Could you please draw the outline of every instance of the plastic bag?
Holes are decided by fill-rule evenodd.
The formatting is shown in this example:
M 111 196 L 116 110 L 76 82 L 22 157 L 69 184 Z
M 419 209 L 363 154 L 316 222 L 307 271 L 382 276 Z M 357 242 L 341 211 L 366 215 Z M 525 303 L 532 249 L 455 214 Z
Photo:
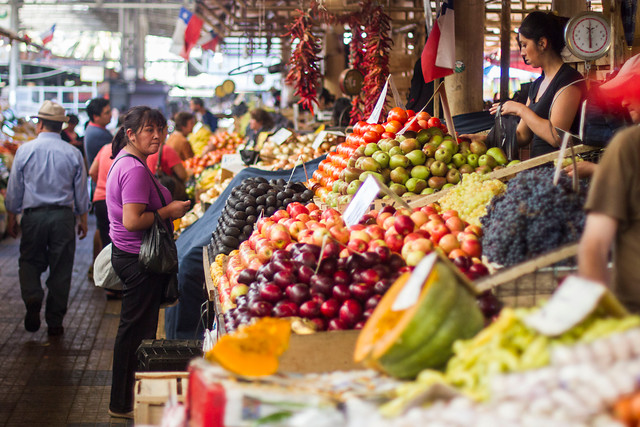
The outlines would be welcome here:
M 177 249 L 173 237 L 170 232 L 170 228 L 164 224 L 157 212 L 154 212 L 155 218 L 153 225 L 145 231 L 140 248 L 139 261 L 145 271 L 164 274 L 178 273 L 178 264 Z
M 122 291 L 123 289 L 122 281 L 117 275 L 113 267 L 111 262 L 112 248 L 112 244 L 110 243 L 101 250 L 94 262 L 93 279 L 96 286 L 111 290 Z
M 501 108 L 499 107 L 495 116 L 495 123 L 487 136 L 486 144 L 487 148 L 496 147 L 501 148 L 509 161 L 514 160 L 519 160 L 519 146 L 518 146 L 516 130 L 519 122 L 519 117 L 512 115 L 501 115 Z
M 165 308 L 175 306 L 178 302 L 179 296 L 178 279 L 177 274 L 171 274 L 167 280 L 165 284 L 161 300 L 161 307 Z

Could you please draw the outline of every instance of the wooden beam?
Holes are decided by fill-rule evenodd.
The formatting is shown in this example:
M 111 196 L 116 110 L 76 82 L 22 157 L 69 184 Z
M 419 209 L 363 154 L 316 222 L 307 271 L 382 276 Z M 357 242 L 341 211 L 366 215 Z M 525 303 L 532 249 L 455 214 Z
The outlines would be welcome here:
M 509 79 L 510 57 L 511 19 L 511 0 L 502 0 L 501 24 L 500 29 L 500 47 L 501 51 L 500 60 L 500 68 L 501 72 L 500 79 L 500 101 L 505 102 L 509 97 Z
M 232 32 L 232 29 L 221 19 L 213 13 L 207 8 L 202 6 L 197 9 L 199 13 L 198 13 L 206 23 L 207 22 L 218 34 L 225 35 Z M 223 31 L 217 26 L 211 22 L 211 20 L 202 12 L 205 12 L 219 24 L 223 27 L 224 31 Z M 197 4 L 200 5 L 200 2 Z

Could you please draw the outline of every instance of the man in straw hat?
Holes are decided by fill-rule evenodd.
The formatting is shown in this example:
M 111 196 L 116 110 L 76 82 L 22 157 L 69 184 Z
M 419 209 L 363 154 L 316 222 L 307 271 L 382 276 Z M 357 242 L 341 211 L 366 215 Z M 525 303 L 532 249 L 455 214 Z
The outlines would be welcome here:
M 57 336 L 63 333 L 63 318 L 67 309 L 75 248 L 76 215 L 78 219 L 77 232 L 81 240 L 87 235 L 87 214 L 89 206 L 86 169 L 80 151 L 63 141 L 60 134 L 63 123 L 68 120 L 64 110 L 59 104 L 46 100 L 37 114 L 37 138 L 23 145 L 17 150 L 9 178 L 6 199 L 6 206 L 8 213 L 8 234 L 15 239 L 22 230 L 20 246 L 19 277 L 22 297 L 27 311 L 24 322 L 25 330 L 36 333 L 40 326 L 40 309 L 45 295 L 39 277 L 48 267 L 50 271 L 46 284 L 48 289 L 45 312 L 49 336 Z M 16 220 L 16 215 L 21 212 L 23 217 L 19 225 Z
M 600 94 L 617 101 L 627 110 L 631 119 L 636 125 L 617 132 L 607 147 L 600 164 L 596 166 L 585 208 L 588 212 L 585 229 L 579 247 L 579 271 L 580 275 L 605 284 L 611 284 L 613 291 L 627 308 L 634 312 L 640 312 L 640 268 L 638 268 L 638 258 L 640 254 L 640 126 L 640 74 L 640 55 L 636 55 L 627 61 L 614 78 L 600 86 Z M 613 252 L 614 270 L 612 280 L 608 279 L 607 268 L 611 246 L 615 248 Z

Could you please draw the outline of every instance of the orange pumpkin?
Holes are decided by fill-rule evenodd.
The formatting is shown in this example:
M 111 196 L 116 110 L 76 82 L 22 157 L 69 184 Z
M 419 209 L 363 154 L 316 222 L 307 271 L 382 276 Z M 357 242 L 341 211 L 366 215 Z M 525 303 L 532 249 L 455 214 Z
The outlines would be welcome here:
M 213 348 L 204 356 L 207 360 L 216 362 L 226 369 L 236 374 L 246 376 L 262 376 L 276 374 L 279 364 L 278 358 L 288 348 L 291 331 L 290 321 L 284 319 L 268 318 L 262 318 L 252 324 L 240 328 L 232 334 L 222 336 Z

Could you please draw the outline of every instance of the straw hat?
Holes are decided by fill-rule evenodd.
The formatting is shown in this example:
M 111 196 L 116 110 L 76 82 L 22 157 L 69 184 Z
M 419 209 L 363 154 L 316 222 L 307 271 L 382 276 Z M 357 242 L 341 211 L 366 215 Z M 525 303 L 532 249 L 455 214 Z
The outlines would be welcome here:
M 59 122 L 68 122 L 69 118 L 67 116 L 65 111 L 63 107 L 47 99 L 42 105 L 36 117 L 42 119 Z

